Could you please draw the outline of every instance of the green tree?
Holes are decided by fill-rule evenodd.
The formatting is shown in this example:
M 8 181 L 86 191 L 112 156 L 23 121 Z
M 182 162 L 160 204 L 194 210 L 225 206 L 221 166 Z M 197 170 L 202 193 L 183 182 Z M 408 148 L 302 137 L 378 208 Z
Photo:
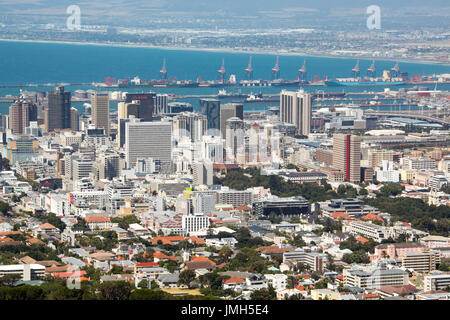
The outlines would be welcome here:
M 270 287 L 268 289 L 264 288 L 265 289 L 256 290 L 251 293 L 250 298 L 252 300 L 276 300 L 276 292 L 272 286 L 268 286 Z
M 194 271 L 187 269 L 181 272 L 180 271 L 178 284 L 183 284 L 189 286 L 191 282 L 195 279 L 196 276 Z
M 5 202 L 1 201 L 0 202 L 0 212 L 4 213 L 2 214 L 7 214 L 10 210 L 11 212 L 11 208 L 9 204 Z M 4 159 L 3 157 L 2 159 Z
M 0 277 L 0 286 L 11 286 L 18 281 L 21 280 L 21 276 L 17 274 L 10 274 Z
M 130 283 L 123 281 L 119 281 L 115 282 L 105 282 L 100 284 L 98 288 L 99 292 L 99 300 L 128 300 L 131 292 L 131 287 Z
M 149 286 L 148 280 L 144 279 L 145 280 L 140 281 L 138 285 L 139 288 L 148 288 Z

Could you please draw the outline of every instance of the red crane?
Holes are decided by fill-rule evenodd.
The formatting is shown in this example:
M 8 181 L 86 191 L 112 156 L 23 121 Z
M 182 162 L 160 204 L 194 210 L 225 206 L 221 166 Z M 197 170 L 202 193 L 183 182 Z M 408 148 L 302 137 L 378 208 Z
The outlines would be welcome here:
M 224 62 L 224 60 L 223 58 L 221 67 L 218 71 L 218 76 L 220 81 L 223 82 L 225 77 L 226 73 Z
M 280 79 L 280 74 L 279 61 L 279 57 L 278 55 L 276 59 L 276 63 L 275 65 L 272 69 L 272 79 Z
M 166 62 L 166 58 L 164 57 L 163 61 L 163 65 L 160 71 L 160 79 L 165 79 L 163 80 L 167 79 L 167 75 Z
M 375 63 L 375 59 L 374 58 L 371 65 L 367 70 L 367 75 L 373 77 L 377 76 L 376 75 Z
M 249 62 L 248 66 L 245 70 L 245 74 L 247 79 L 252 80 L 253 80 L 253 73 L 252 62 L 252 58 L 251 54 L 249 58 Z
M 398 60 L 393 68 L 391 68 L 391 76 L 394 77 L 398 77 L 400 73 L 399 65 Z
M 299 76 L 299 80 L 304 81 L 306 81 L 306 76 L 307 72 L 306 67 L 306 59 L 304 59 L 304 62 L 302 67 L 298 70 Z
M 355 77 L 356 78 L 360 76 L 360 70 L 359 63 L 359 59 L 357 59 L 357 62 L 355 66 L 352 70 L 352 74 L 354 78 Z

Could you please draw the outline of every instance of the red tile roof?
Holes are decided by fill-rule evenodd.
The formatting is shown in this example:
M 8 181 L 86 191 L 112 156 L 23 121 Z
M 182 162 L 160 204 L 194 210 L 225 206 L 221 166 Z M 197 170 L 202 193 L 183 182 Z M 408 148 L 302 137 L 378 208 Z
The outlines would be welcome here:
M 374 298 L 379 297 L 379 295 L 375 293 L 370 293 L 372 294 L 363 294 L 363 297 L 366 298 Z
M 23 234 L 19 231 L 8 231 L 6 232 L 0 232 L 0 236 L 5 236 L 17 234 Z
M 161 252 L 155 252 L 154 254 L 153 252 L 153 257 L 160 259 L 168 259 L 174 261 L 178 261 L 179 259 L 175 258 L 177 257 L 169 256 Z
M 62 278 L 66 278 L 78 276 L 83 276 L 87 274 L 86 271 L 82 270 L 84 271 L 65 272 L 56 272 L 52 274 L 55 277 Z
M 41 225 L 40 224 L 39 229 L 43 230 L 46 229 L 56 229 L 56 227 L 49 223 L 45 223 Z
M 363 237 L 356 238 L 357 241 L 364 243 L 368 242 L 369 240 Z
M 110 219 L 108 217 L 104 216 L 90 216 L 92 217 L 87 217 L 85 218 L 85 222 L 90 223 L 95 223 L 110 222 Z
M 294 250 L 287 248 L 280 248 L 277 246 L 268 246 L 264 247 L 260 247 L 255 250 L 264 254 L 274 254 L 287 252 L 291 252 Z
M 366 220 L 379 221 L 384 222 L 384 220 L 380 217 L 379 216 L 372 213 L 370 213 L 366 215 L 361 218 L 361 219 Z
M 204 239 L 194 236 L 192 236 L 185 238 L 187 239 L 191 242 L 195 244 L 204 244 L 206 243 Z
M 136 264 L 136 267 L 159 267 L 159 264 L 154 262 L 144 262 Z
M 234 277 L 224 280 L 223 281 L 224 284 L 239 283 L 245 283 L 245 280 L 241 278 L 232 278 Z
M 35 238 L 31 238 L 27 240 L 28 243 L 33 244 L 37 244 L 41 245 L 45 244 L 42 240 Z
M 332 218 L 337 219 L 343 218 L 346 219 L 350 219 L 350 217 L 347 213 L 341 212 L 333 212 L 331 215 Z

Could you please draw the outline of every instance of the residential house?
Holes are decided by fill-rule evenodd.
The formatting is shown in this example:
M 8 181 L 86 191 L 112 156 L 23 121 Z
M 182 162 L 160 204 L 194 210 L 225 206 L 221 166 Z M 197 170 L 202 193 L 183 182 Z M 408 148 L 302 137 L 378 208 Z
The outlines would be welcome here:
M 105 216 L 88 216 L 90 217 L 85 217 L 84 219 L 90 230 L 111 230 L 112 228 L 112 224 L 109 218 Z

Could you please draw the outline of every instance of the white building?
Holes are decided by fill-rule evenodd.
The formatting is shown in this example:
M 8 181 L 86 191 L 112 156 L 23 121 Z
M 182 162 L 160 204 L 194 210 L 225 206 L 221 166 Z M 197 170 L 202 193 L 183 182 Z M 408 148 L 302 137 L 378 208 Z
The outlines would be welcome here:
M 390 237 L 395 238 L 395 233 L 393 228 L 380 226 L 371 222 L 353 221 L 348 225 L 343 225 L 343 232 L 347 232 L 353 235 L 359 235 L 370 238 L 380 243 L 383 239 L 387 239 Z
M 268 281 L 269 286 L 271 286 L 276 290 L 282 290 L 286 289 L 288 276 L 284 274 L 266 274 L 265 276 Z
M 442 274 L 426 276 L 424 278 L 424 291 L 430 291 L 441 290 L 447 288 L 450 284 L 450 274 L 446 273 L 448 274 Z
M 400 269 L 393 269 L 389 270 L 379 269 L 372 271 L 367 271 L 351 269 L 344 269 L 343 273 L 344 279 L 344 285 L 354 287 L 358 287 L 364 289 L 375 289 L 379 288 L 383 286 L 398 286 L 407 285 L 409 281 L 408 272 Z
M 212 162 L 222 162 L 224 157 L 223 152 L 224 144 L 224 140 L 219 136 L 203 136 L 201 144 L 201 159 Z
M 13 275 L 13 274 L 21 276 L 23 281 L 28 281 L 37 279 L 43 277 L 45 273 L 45 267 L 39 264 L 19 264 L 15 265 L 0 265 L 0 278 L 9 275 Z
M 426 157 L 407 157 L 401 159 L 400 162 L 403 167 L 403 169 L 416 170 L 424 169 L 426 170 L 431 169 L 435 169 L 436 167 L 436 161 L 430 158 Z
M 166 169 L 170 169 L 172 153 L 172 124 L 168 122 L 141 122 L 134 119 L 126 124 L 126 138 L 125 147 L 127 168 L 132 168 L 136 165 L 137 158 L 147 159 L 145 158 L 151 158 L 155 160 L 159 160 Z
M 377 167 L 376 172 L 376 179 L 381 182 L 385 182 L 398 183 L 400 182 L 400 174 L 398 170 L 397 171 L 394 165 L 394 162 L 386 160 L 382 160 L 381 165 Z
M 202 231 L 206 230 L 208 229 L 210 225 L 210 221 L 209 217 L 201 213 L 194 213 L 196 214 L 188 215 L 183 215 L 182 218 L 182 229 L 187 233 Z

